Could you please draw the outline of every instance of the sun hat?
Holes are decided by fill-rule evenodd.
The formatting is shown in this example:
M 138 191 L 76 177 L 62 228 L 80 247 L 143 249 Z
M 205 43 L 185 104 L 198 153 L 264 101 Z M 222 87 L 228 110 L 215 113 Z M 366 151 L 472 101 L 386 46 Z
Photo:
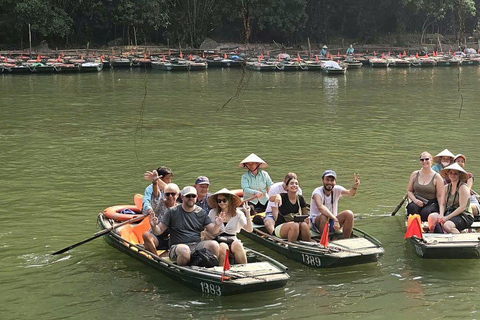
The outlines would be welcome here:
M 452 158 L 452 160 L 453 160 L 455 156 L 447 149 L 445 149 L 439 153 L 435 156 L 434 155 L 433 161 L 436 163 L 440 163 L 442 157 L 446 156 Z
M 243 168 L 245 167 L 245 163 L 260 163 L 259 169 L 260 168 L 265 168 L 269 165 L 259 157 L 255 154 L 253 153 L 240 162 L 238 166 L 241 168 Z
M 325 45 L 323 45 L 322 49 L 326 49 L 329 48 Z
M 204 176 L 200 176 L 196 179 L 195 184 L 206 184 L 210 185 L 210 183 L 208 177 Z
M 455 154 L 454 161 L 455 161 L 459 158 L 463 158 L 465 163 L 466 161 L 467 160 L 465 155 L 461 154 L 457 154 L 456 156 Z
M 182 196 L 186 196 L 192 194 L 197 195 L 197 192 L 195 188 L 191 186 L 187 186 L 183 188 L 180 193 Z
M 468 174 L 457 162 L 446 167 L 440 171 L 441 176 L 445 178 L 449 176 L 448 175 L 449 170 L 456 170 L 460 172 L 460 180 L 467 181 L 468 179 Z
M 225 188 L 222 188 L 222 189 L 209 196 L 207 202 L 210 208 L 216 208 L 218 207 L 217 200 L 217 196 L 221 194 L 224 195 L 230 195 L 232 200 L 233 200 L 235 208 L 241 205 L 243 201 L 240 197 L 229 190 Z
M 337 177 L 336 172 L 332 170 L 326 170 L 322 175 L 322 179 L 327 176 L 330 176 L 335 178 L 336 179 Z

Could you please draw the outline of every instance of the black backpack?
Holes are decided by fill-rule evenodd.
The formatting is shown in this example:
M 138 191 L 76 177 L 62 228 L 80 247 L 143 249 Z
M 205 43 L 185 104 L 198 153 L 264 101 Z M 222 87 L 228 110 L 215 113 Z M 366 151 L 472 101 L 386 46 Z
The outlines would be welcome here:
M 214 267 L 219 265 L 219 261 L 217 257 L 209 250 L 205 248 L 202 249 L 194 251 L 191 255 L 190 264 L 191 266 L 208 267 L 206 268 L 213 267 Z

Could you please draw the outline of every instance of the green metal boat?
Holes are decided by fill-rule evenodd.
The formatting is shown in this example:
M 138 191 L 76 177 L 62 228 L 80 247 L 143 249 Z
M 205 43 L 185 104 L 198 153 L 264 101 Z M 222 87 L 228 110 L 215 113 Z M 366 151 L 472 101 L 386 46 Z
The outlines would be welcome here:
M 218 267 L 208 268 L 192 266 L 180 266 L 173 262 L 168 257 L 168 251 L 163 252 L 157 256 L 144 249 L 142 245 L 136 244 L 126 240 L 120 235 L 123 228 L 131 225 L 127 225 L 111 231 L 104 236 L 106 242 L 120 251 L 127 254 L 193 289 L 200 291 L 204 294 L 220 296 L 254 292 L 279 288 L 285 286 L 290 276 L 286 273 L 287 267 L 276 261 L 256 251 L 246 248 L 248 261 L 248 264 L 232 264 L 228 271 L 223 272 L 223 267 Z M 98 214 L 98 222 L 102 230 L 103 229 L 111 228 L 114 221 L 105 217 L 103 213 Z

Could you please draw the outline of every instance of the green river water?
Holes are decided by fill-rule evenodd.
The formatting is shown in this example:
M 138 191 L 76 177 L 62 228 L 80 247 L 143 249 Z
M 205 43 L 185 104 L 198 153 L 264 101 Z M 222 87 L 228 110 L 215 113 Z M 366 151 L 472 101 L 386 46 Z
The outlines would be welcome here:
M 423 149 L 435 154 L 445 148 L 467 155 L 467 170 L 480 176 L 480 151 L 476 144 L 480 139 L 480 67 L 421 69 L 371 69 L 349 70 L 345 76 L 333 77 L 314 72 L 282 73 L 246 72 L 243 90 L 236 92 L 242 70 L 212 70 L 196 73 L 166 73 L 157 71 L 131 70 L 104 71 L 97 74 L 19 75 L 0 75 L 0 191 L 2 202 L 0 209 L 0 319 L 143 319 L 147 318 L 236 319 L 330 319 L 479 318 L 480 260 L 421 260 L 403 239 L 403 208 L 395 218 L 389 215 L 404 195 L 409 174 L 420 167 L 418 159 Z M 192 184 L 198 175 L 208 175 L 213 193 L 222 188 L 239 188 L 242 171 L 236 165 L 252 151 L 269 163 L 268 172 L 274 181 L 280 181 L 286 172 L 295 171 L 307 198 L 321 182 L 321 172 L 330 168 L 337 171 L 339 184 L 349 188 L 353 182 L 353 172 L 358 173 L 361 181 L 356 197 L 340 199 L 340 208 L 351 208 L 357 215 L 356 225 L 379 239 L 387 251 L 378 263 L 331 269 L 313 269 L 289 260 L 246 239 L 246 244 L 288 265 L 291 279 L 284 289 L 226 297 L 205 296 L 178 283 L 107 245 L 101 238 L 58 256 L 50 256 L 52 252 L 89 237 L 97 231 L 96 215 L 110 205 L 133 203 L 133 194 L 142 192 L 147 184 L 142 178 L 143 171 L 165 165 L 173 168 L 175 181 L 181 187 Z M 237 93 L 238 97 L 222 108 L 225 102 Z

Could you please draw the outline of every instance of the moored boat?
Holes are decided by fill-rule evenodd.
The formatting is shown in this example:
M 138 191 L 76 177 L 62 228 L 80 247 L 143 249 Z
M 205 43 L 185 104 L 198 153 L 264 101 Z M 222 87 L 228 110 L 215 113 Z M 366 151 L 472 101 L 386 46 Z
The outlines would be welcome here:
M 246 68 L 252 70 L 257 71 L 280 71 L 284 70 L 278 65 L 278 62 L 260 62 L 256 61 L 258 62 L 247 62 L 246 66 L 248 67 Z
M 370 60 L 369 58 L 369 63 L 372 68 L 387 68 L 389 64 L 387 60 L 382 58 L 371 58 Z
M 285 286 L 289 278 L 286 272 L 287 268 L 278 262 L 256 251 L 246 248 L 248 264 L 231 264 L 230 269 L 224 272 L 222 267 L 215 267 L 209 268 L 193 266 L 180 266 L 168 259 L 168 251 L 161 251 L 158 256 L 151 253 L 143 248 L 142 241 L 137 235 L 149 228 L 148 216 L 144 221 L 134 226 L 126 225 L 107 233 L 104 238 L 108 244 L 163 273 L 169 277 L 205 294 L 221 296 L 267 290 L 278 288 Z M 102 212 L 98 216 L 99 225 L 103 229 L 111 228 L 115 221 L 105 217 Z
M 337 62 L 333 61 L 327 61 L 322 64 L 322 71 L 323 71 L 328 74 L 335 75 L 340 75 L 345 74 L 347 68 L 339 65 Z
M 340 234 L 334 234 L 331 241 L 326 248 L 319 244 L 319 234 L 316 234 L 311 238 L 317 242 L 308 242 L 302 241 L 290 242 L 267 233 L 264 227 L 255 225 L 253 232 L 249 233 L 242 231 L 243 235 L 291 259 L 311 267 L 317 268 L 334 267 L 359 264 L 373 262 L 377 261 L 383 254 L 384 250 L 380 242 L 366 233 L 354 227 L 352 238 L 347 239 L 343 239 Z
M 355 68 L 360 68 L 364 65 L 363 64 L 360 60 L 358 60 L 352 57 L 350 57 L 344 60 L 344 64 L 350 69 Z
M 409 60 L 398 58 L 393 58 L 388 60 L 388 65 L 389 67 L 398 68 L 409 68 L 411 64 L 411 61 Z
M 103 62 L 85 62 L 87 63 L 82 63 L 80 69 L 81 72 L 98 72 L 102 70 L 103 68 Z
M 111 68 L 130 68 L 132 65 L 132 60 L 128 58 L 121 58 L 115 57 L 110 60 L 110 64 Z

